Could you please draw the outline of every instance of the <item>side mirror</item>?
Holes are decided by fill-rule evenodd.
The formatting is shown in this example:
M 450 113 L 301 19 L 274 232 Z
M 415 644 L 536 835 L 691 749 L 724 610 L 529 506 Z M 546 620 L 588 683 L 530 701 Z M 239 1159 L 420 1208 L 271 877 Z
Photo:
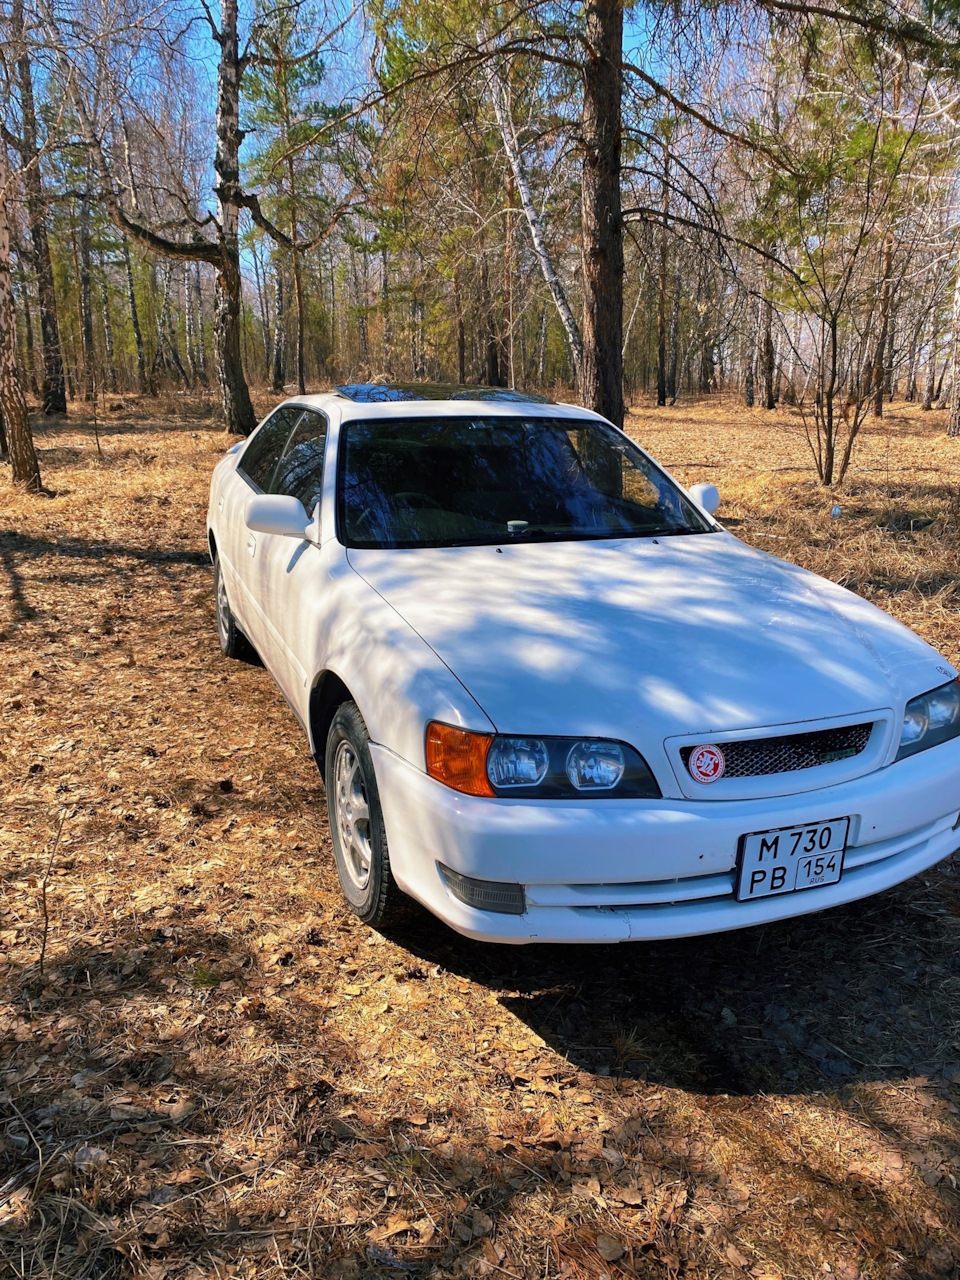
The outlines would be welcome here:
M 245 507 L 245 524 L 252 531 L 304 540 L 312 531 L 312 525 L 301 502 L 293 496 L 267 494 L 251 496 Z
M 703 510 L 709 515 L 714 515 L 720 504 L 720 496 L 717 488 L 713 484 L 705 483 L 699 483 L 692 486 L 688 491 L 690 498 Z

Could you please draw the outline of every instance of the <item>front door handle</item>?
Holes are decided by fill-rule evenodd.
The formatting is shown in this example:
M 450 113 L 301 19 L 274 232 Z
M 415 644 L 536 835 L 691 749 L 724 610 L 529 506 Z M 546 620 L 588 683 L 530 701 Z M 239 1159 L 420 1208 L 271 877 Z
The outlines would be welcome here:
M 247 542 L 247 550 L 251 557 L 255 556 L 256 546 L 257 545 L 256 538 L 253 533 L 248 533 Z

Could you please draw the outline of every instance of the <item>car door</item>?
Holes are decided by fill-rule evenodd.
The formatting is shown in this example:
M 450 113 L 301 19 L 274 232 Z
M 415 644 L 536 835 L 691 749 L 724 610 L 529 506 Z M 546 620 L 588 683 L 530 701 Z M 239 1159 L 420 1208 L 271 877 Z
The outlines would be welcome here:
M 278 535 L 258 534 L 257 554 L 254 559 L 257 595 L 265 615 L 264 624 L 270 635 L 263 641 L 267 651 L 260 653 L 290 701 L 297 706 L 309 681 L 308 658 L 299 624 L 307 611 L 301 607 L 300 593 L 319 589 L 319 548 L 312 542 Z M 289 436 L 272 478 L 270 492 L 295 497 L 303 504 L 306 516 L 313 516 L 321 499 L 328 424 L 324 414 L 314 410 L 305 410 Z
M 227 589 L 231 607 L 243 631 L 266 663 L 267 655 L 261 647 L 265 639 L 264 613 L 260 593 L 259 558 L 262 554 L 261 541 L 264 535 L 248 530 L 244 519 L 246 504 L 253 494 L 271 492 L 276 468 L 291 432 L 303 413 L 303 406 L 282 404 L 254 433 L 240 455 L 235 471 L 226 478 L 218 502 L 221 507 L 221 543 L 218 550 L 227 570 Z

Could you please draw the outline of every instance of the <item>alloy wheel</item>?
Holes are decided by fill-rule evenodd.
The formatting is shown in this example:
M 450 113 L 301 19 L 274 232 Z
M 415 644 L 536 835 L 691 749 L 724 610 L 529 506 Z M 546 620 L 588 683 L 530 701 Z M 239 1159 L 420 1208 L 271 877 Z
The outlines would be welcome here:
M 362 771 L 358 757 L 350 742 L 342 740 L 337 749 L 334 767 L 334 792 L 335 816 L 345 868 L 356 888 L 362 891 L 366 889 L 371 874 L 372 856 L 370 825 L 370 811 Z

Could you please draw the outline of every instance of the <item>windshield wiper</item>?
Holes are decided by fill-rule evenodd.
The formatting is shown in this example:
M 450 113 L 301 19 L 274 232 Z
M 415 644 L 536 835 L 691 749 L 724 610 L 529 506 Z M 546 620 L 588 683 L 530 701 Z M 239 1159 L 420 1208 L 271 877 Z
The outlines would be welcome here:
M 649 532 L 648 536 L 661 537 L 666 536 L 707 533 L 714 531 L 710 529 L 699 528 L 685 524 L 680 524 Z

